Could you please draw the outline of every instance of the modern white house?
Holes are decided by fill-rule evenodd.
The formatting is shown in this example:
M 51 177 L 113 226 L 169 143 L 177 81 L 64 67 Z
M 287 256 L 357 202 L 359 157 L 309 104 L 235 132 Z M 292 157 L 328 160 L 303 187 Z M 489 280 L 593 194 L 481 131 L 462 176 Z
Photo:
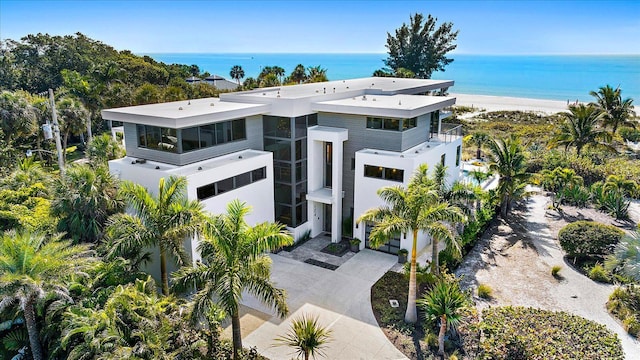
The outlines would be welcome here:
M 406 185 L 415 169 L 424 162 L 432 168 L 439 162 L 448 166 L 450 182 L 459 177 L 462 143 L 461 128 L 441 122 L 451 113 L 443 110 L 455 104 L 455 97 L 428 95 L 453 86 L 453 81 L 370 77 L 366 78 L 257 89 L 250 91 L 221 94 L 219 98 L 211 98 L 102 110 L 103 119 L 123 123 L 127 154 L 125 158 L 109 162 L 110 170 L 121 179 L 136 182 L 154 192 L 160 178 L 174 175 L 187 177 L 189 198 L 202 201 L 206 209 L 215 213 L 223 212 L 228 202 L 236 198 L 246 202 L 254 208 L 247 222 L 278 221 L 286 225 L 297 240 L 308 232 L 313 237 L 330 232 L 332 241 L 337 242 L 342 238 L 343 226 L 347 224 L 354 236 L 364 240 L 360 247 L 366 247 L 370 226 L 353 222 L 367 209 L 384 204 L 375 191 L 387 185 Z M 402 248 L 410 250 L 411 241 L 402 234 L 378 250 L 395 253 Z M 419 242 L 419 250 L 431 242 L 424 236 Z M 192 257 L 198 258 L 191 243 Z

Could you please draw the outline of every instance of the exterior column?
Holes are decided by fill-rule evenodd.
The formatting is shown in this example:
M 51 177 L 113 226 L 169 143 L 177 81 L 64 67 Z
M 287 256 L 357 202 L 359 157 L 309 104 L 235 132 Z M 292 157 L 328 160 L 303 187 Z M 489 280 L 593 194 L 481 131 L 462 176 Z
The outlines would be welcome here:
M 342 193 L 343 149 L 343 141 L 332 141 L 333 156 L 332 161 L 332 222 L 331 241 L 336 243 L 341 241 L 342 219 Z

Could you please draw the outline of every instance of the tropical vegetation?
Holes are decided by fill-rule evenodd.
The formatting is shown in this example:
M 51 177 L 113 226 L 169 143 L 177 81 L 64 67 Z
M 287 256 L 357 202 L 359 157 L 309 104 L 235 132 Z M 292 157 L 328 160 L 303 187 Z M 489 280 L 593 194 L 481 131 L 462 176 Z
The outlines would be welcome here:
M 110 242 L 109 257 L 125 256 L 130 253 L 138 253 L 150 246 L 157 246 L 160 254 L 160 276 L 163 295 L 169 295 L 170 291 L 167 264 L 168 260 L 174 259 L 178 265 L 190 264 L 190 258 L 182 245 L 186 238 L 194 236 L 198 231 L 203 218 L 203 206 L 199 201 L 186 199 L 186 178 L 172 177 L 168 179 L 160 178 L 157 194 L 152 194 L 143 186 L 129 182 L 124 182 L 121 186 L 120 191 L 122 196 L 134 211 L 132 214 L 126 213 L 117 214 L 110 218 L 107 230 L 107 236 Z
M 445 22 L 438 25 L 438 19 L 428 14 L 426 18 L 420 12 L 410 16 L 410 21 L 408 25 L 404 23 L 393 33 L 387 33 L 387 40 L 386 47 L 388 51 L 388 57 L 383 61 L 388 69 L 373 75 L 377 76 L 389 73 L 401 77 L 411 77 L 429 79 L 434 71 L 445 71 L 445 66 L 454 61 L 445 55 L 457 47 L 455 41 L 459 32 L 453 29 L 452 22 Z
M 455 229 L 455 225 L 466 221 L 466 217 L 461 209 L 449 203 L 440 197 L 436 181 L 429 175 L 427 165 L 423 164 L 414 173 L 407 187 L 397 186 L 384 187 L 378 190 L 378 194 L 384 201 L 386 205 L 368 210 L 358 218 L 357 222 L 369 222 L 375 224 L 369 238 L 372 247 L 380 247 L 390 239 L 402 233 L 412 234 L 411 263 L 408 298 L 405 321 L 409 323 L 415 323 L 417 319 L 416 296 L 417 292 L 416 283 L 416 259 L 418 234 L 422 232 L 431 238 L 432 246 L 432 273 L 437 274 L 439 270 L 438 253 L 438 243 L 443 240 L 450 248 L 460 249 Z
M 624 354 L 618 337 L 605 326 L 565 312 L 556 312 L 532 308 L 518 307 L 493 307 L 483 310 L 480 326 L 485 337 L 481 340 L 482 358 L 487 359 L 558 359 L 575 358 L 588 359 L 593 358 L 624 359 Z
M 178 291 L 187 291 L 195 287 L 193 316 L 202 317 L 214 309 L 218 308 L 231 318 L 234 354 L 234 359 L 239 359 L 239 352 L 242 348 L 240 321 L 240 303 L 244 290 L 253 295 L 267 305 L 273 307 L 280 317 L 285 317 L 288 313 L 285 291 L 276 287 L 270 278 L 271 259 L 265 253 L 293 244 L 293 239 L 281 224 L 265 223 L 249 226 L 244 219 L 251 208 L 237 199 L 227 204 L 227 213 L 211 216 L 205 220 L 201 234 L 203 237 L 198 248 L 202 261 L 193 266 L 184 266 L 174 275 L 175 287 Z
M 286 334 L 275 339 L 276 345 L 283 346 L 288 346 L 294 349 L 298 358 L 302 357 L 304 360 L 315 359 L 316 355 L 324 357 L 323 349 L 331 339 L 332 331 L 325 328 L 318 323 L 318 318 L 302 313 L 299 317 L 292 319 L 290 329 Z

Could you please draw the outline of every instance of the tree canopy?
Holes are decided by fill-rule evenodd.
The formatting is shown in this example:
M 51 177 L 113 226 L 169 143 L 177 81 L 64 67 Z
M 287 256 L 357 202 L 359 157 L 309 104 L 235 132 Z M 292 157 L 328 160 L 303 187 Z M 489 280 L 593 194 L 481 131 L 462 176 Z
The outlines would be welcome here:
M 452 22 L 445 22 L 437 26 L 437 19 L 428 14 L 426 20 L 420 12 L 410 17 L 410 25 L 404 24 L 393 33 L 387 33 L 387 40 L 388 58 L 383 62 L 395 73 L 405 74 L 412 72 L 415 78 L 429 79 L 434 71 L 445 71 L 445 66 L 454 61 L 445 55 L 457 47 L 455 43 L 459 30 L 453 30 Z

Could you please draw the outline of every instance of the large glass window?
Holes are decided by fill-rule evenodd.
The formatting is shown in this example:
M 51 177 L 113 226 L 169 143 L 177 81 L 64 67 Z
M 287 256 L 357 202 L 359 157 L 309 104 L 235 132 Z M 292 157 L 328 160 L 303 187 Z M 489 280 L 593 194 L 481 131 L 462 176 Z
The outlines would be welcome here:
M 203 200 L 250 184 L 266 178 L 266 167 L 260 168 L 231 177 L 209 184 L 196 188 L 197 196 L 198 200 Z
M 287 117 L 263 116 L 264 135 L 269 136 L 283 138 L 291 138 L 291 119 Z
M 246 139 L 246 123 L 245 119 L 234 120 L 177 130 L 172 128 L 163 128 L 146 125 L 137 125 L 138 139 L 138 147 L 173 152 L 187 152 L 222 144 L 233 141 L 242 140 Z M 178 146 L 178 139 L 181 138 L 181 150 Z
M 291 161 L 291 142 L 287 140 L 280 140 L 268 138 L 264 138 L 264 147 L 265 151 L 271 151 L 274 155 L 274 160 Z
M 199 127 L 194 127 L 192 128 L 181 129 L 182 139 L 182 152 L 186 152 L 198 149 L 201 147 L 199 136 Z
M 378 166 L 366 165 L 364 167 L 364 175 L 365 177 L 382 179 L 399 182 L 403 182 L 404 170 L 400 169 L 382 167 Z
M 383 118 L 373 117 L 367 117 L 366 127 L 370 129 L 377 129 L 393 131 L 407 130 L 416 127 L 417 122 L 416 118 L 406 119 Z M 402 122 L 402 128 L 400 127 Z

